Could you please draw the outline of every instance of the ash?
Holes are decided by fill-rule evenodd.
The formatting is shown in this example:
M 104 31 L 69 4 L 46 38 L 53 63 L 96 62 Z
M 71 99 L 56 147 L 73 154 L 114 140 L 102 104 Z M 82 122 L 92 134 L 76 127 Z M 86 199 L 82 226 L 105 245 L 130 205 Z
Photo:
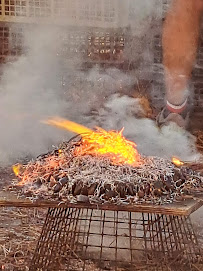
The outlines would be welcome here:
M 15 179 L 9 189 L 13 190 L 20 196 L 25 196 L 33 201 L 38 199 L 73 203 L 84 202 L 94 204 L 102 204 L 106 203 L 119 204 L 140 204 L 144 203 L 151 204 L 162 204 L 171 203 L 175 201 L 181 201 L 187 198 L 194 198 L 199 193 L 203 192 L 203 176 L 199 173 L 186 166 L 178 167 L 168 160 L 157 157 L 149 157 L 141 156 L 141 163 L 136 168 L 128 165 L 113 165 L 109 158 L 103 156 L 95 157 L 89 155 L 81 156 L 75 156 L 74 151 L 81 143 L 80 139 L 77 141 L 65 142 L 57 149 L 51 152 L 41 156 L 25 165 L 22 165 L 17 179 Z

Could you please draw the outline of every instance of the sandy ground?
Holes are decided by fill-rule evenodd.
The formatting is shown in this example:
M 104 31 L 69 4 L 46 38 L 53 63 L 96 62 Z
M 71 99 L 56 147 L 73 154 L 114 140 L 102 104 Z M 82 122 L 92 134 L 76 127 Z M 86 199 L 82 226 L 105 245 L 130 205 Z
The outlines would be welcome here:
M 12 207 L 8 208 L 1 208 L 0 213 L 0 270 L 13 271 L 21 271 L 19 270 L 27 271 L 31 259 L 36 245 L 37 240 L 40 235 L 41 230 L 43 223 L 46 210 L 33 209 L 17 208 Z

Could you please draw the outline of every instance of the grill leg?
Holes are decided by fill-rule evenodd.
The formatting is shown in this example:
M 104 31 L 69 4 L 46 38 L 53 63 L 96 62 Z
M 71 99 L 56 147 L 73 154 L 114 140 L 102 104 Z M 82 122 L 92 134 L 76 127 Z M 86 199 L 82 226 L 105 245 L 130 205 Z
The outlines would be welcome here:
M 201 257 L 201 253 L 195 233 L 191 222 L 190 217 L 180 216 L 167 215 L 149 214 L 143 214 L 143 222 L 144 242 L 147 260 L 149 262 L 151 261 L 155 263 L 156 267 L 155 270 L 170 270 L 175 271 L 188 270 L 192 270 L 192 263 L 196 261 Z
M 43 227 L 41 234 L 36 247 L 35 252 L 30 265 L 30 271 L 34 271 L 38 270 L 43 271 L 50 271 L 59 270 L 62 264 L 62 260 L 63 256 L 67 256 L 67 252 L 71 254 L 72 251 L 75 244 L 71 241 L 74 240 L 74 228 L 77 227 L 76 222 L 80 214 L 80 209 L 70 208 L 49 208 Z

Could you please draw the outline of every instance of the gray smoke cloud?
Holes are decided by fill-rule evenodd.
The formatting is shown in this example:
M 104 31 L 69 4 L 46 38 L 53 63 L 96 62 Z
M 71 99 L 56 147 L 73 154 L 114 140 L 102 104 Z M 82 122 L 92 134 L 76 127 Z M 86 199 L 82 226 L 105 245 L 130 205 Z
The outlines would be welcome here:
M 140 98 L 134 98 L 124 95 L 115 94 L 110 96 L 102 108 L 99 109 L 95 117 L 91 118 L 92 126 L 99 123 L 99 125 L 108 130 L 116 129 L 117 130 L 121 130 L 124 126 L 124 135 L 129 139 L 135 142 L 140 153 L 151 156 L 157 156 L 170 159 L 175 156 L 185 161 L 192 161 L 200 159 L 201 155 L 197 151 L 195 145 L 195 138 L 188 132 L 179 127 L 173 123 L 169 125 L 158 128 L 155 122 L 149 118 L 139 117 L 144 115 L 144 110 L 140 102 Z
M 40 123 L 41 120 L 51 115 L 63 115 L 67 104 L 63 101 L 58 82 L 59 80 L 59 62 L 57 58 L 57 49 L 53 43 L 53 36 L 56 30 L 49 31 L 45 28 L 37 29 L 33 28 L 32 31 L 25 32 L 24 39 L 24 44 L 27 49 L 27 54 L 21 57 L 13 63 L 7 63 L 4 68 L 0 88 L 0 121 L 1 125 L 0 142 L 0 162 L 5 163 L 12 162 L 14 159 L 21 158 L 27 155 L 37 155 L 41 152 L 46 151 L 51 144 L 57 142 L 63 138 L 64 133 L 57 131 L 53 128 Z
M 194 145 L 194 140 L 188 133 L 167 127 L 159 130 L 153 121 L 145 118 L 138 118 L 143 111 L 138 99 L 126 96 L 134 84 L 136 84 L 140 76 L 149 79 L 149 72 L 148 68 L 152 57 L 152 29 L 151 24 L 154 19 L 159 20 L 161 16 L 157 9 L 158 0 L 150 1 L 132 0 L 129 11 L 131 29 L 134 36 L 131 47 L 127 46 L 127 51 L 129 59 L 133 57 L 134 61 L 138 63 L 142 58 L 142 63 L 133 71 L 125 73 L 115 68 L 103 69 L 96 65 L 92 69 L 83 71 L 79 69 L 82 61 L 82 57 L 79 52 L 76 57 L 71 51 L 67 52 L 65 44 L 71 43 L 70 38 L 73 32 L 68 33 L 70 30 L 52 26 L 31 26 L 23 31 L 23 45 L 27 52 L 14 62 L 5 64 L 1 78 L 0 89 L 0 166 L 15 162 L 27 156 L 34 157 L 49 150 L 53 144 L 57 145 L 60 141 L 69 139 L 72 134 L 44 124 L 40 121 L 53 116 L 61 116 L 85 125 L 89 127 L 100 126 L 106 129 L 120 129 L 125 126 L 124 134 L 130 139 L 137 143 L 139 151 L 146 155 L 156 155 L 166 157 L 177 156 L 183 159 L 195 159 L 197 155 Z M 60 52 L 66 51 L 65 56 Z M 118 93 L 124 94 L 119 97 Z

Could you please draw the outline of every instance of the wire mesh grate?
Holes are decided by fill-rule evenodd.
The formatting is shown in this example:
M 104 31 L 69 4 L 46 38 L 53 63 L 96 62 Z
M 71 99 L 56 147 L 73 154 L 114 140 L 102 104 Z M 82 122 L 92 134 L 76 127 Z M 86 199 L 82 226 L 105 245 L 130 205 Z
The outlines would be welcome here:
M 51 1 L 49 0 L 29 0 L 29 16 L 32 17 L 50 17 L 51 15 Z
M 12 27 L 8 24 L 1 24 L 0 27 L 0 62 L 2 63 L 7 61 L 11 59 L 15 61 L 15 57 L 17 57 L 22 54 L 25 48 L 24 49 L 23 42 L 23 26 L 12 26 Z
M 48 19 L 53 18 L 66 18 L 69 22 L 73 23 L 77 23 L 81 22 L 81 24 L 85 23 L 86 25 L 103 22 L 110 23 L 119 23 L 118 17 L 118 13 L 123 7 L 119 0 L 66 0 L 67 1 L 61 0 L 6 0 L 0 2 L 1 11 L 1 15 L 9 17 L 15 22 L 15 17 L 27 17 L 23 19 L 31 17 L 35 17 L 37 18 L 44 17 Z M 24 20 L 25 23 L 29 21 Z M 128 19 L 126 16 L 126 20 Z
M 79 270 L 88 271 L 93 270 L 97 271 L 106 270 L 124 271 L 153 270 L 161 271 L 170 270 L 191 270 L 192 263 L 201 259 L 201 252 L 189 217 L 182 217 L 170 215 L 165 215 L 137 213 L 117 211 L 71 208 L 49 208 L 40 238 L 37 245 L 33 259 L 31 264 L 30 271 L 39 270 L 62 270 L 62 262 L 66 269 L 73 271 Z
M 8 16 L 26 16 L 26 1 L 24 0 L 5 0 L 5 15 Z
M 9 53 L 9 29 L 8 27 L 0 26 L 0 58 L 2 62 L 6 59 L 5 58 Z

